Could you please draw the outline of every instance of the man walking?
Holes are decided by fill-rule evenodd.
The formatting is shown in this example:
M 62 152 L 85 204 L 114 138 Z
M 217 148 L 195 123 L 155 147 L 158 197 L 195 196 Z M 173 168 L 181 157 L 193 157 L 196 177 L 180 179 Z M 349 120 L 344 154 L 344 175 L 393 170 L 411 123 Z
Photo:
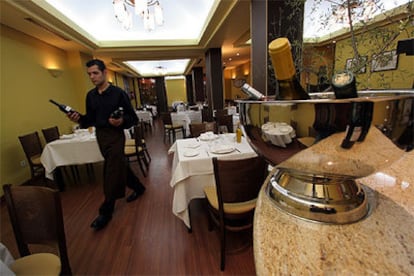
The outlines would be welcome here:
M 124 129 L 130 128 L 138 122 L 137 116 L 125 91 L 118 87 L 113 85 L 107 81 L 107 70 L 104 62 L 98 59 L 93 59 L 86 63 L 88 75 L 95 87 L 89 91 L 86 97 L 86 113 L 84 115 L 74 112 L 68 114 L 69 119 L 80 124 L 80 128 L 86 128 L 91 126 L 95 127 L 97 141 L 101 152 L 104 158 L 103 183 L 104 200 L 99 209 L 99 216 L 92 222 L 91 227 L 97 230 L 104 228 L 112 218 L 116 200 L 125 196 L 125 185 L 132 189 L 133 193 L 126 198 L 128 203 L 138 198 L 145 190 L 145 188 L 134 174 L 128 164 L 124 155 L 125 138 Z M 118 110 L 122 108 L 121 116 L 113 116 L 114 111 Z

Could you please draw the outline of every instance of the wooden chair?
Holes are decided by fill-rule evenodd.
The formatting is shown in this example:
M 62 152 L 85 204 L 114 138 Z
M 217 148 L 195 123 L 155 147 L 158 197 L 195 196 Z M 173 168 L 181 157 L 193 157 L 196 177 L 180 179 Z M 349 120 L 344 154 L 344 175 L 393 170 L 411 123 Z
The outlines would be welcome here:
M 17 137 L 19 140 L 22 146 L 31 171 L 31 177 L 32 179 L 38 176 L 44 176 L 45 172 L 44 168 L 40 160 L 43 148 L 40 139 L 37 131 L 32 133 Z
M 232 133 L 234 132 L 233 125 L 233 115 L 223 115 L 219 116 L 216 116 L 216 122 L 218 131 L 220 131 L 221 127 L 224 126 L 226 127 L 227 131 L 227 132 Z
M 214 122 L 204 122 L 202 123 L 193 123 L 189 125 L 191 138 L 192 137 L 199 137 L 201 133 L 208 132 L 206 131 L 211 131 L 216 133 L 216 123 Z
M 191 123 L 189 126 L 190 132 L 190 136 L 194 138 L 199 137 L 201 133 L 207 132 L 205 130 L 205 123 Z
M 7 184 L 3 186 L 5 199 L 19 252 L 21 257 L 28 256 L 35 253 L 31 245 L 36 245 L 37 250 L 40 250 L 39 244 L 49 252 L 52 248 L 59 255 L 61 266 L 60 275 L 72 275 L 67 250 L 66 241 L 60 196 L 58 191 L 47 187 L 31 186 L 14 186 Z
M 215 111 L 215 117 L 221 117 L 219 116 L 229 115 L 228 112 L 228 110 L 226 109 L 219 109 Z
M 220 267 L 223 272 L 225 265 L 226 237 L 226 231 L 231 231 L 236 232 L 252 228 L 254 211 L 256 204 L 256 199 L 267 174 L 266 170 L 267 166 L 265 161 L 261 156 L 251 158 L 232 160 L 220 160 L 214 157 L 213 162 L 215 181 L 216 186 L 206 186 L 204 189 L 208 208 L 209 218 L 209 230 L 212 230 L 213 223 L 219 228 L 220 244 Z
M 124 149 L 124 153 L 129 162 L 137 161 L 141 171 L 143 174 L 145 178 L 146 176 L 146 169 L 148 169 L 149 165 L 149 160 L 147 159 L 149 155 L 148 151 L 146 150 L 146 145 L 142 135 L 142 126 L 143 125 L 139 124 L 135 126 L 134 127 L 133 139 L 133 143 L 126 139 L 126 143 Z M 134 158 L 135 156 L 135 159 L 131 159 Z M 144 168 L 145 165 L 145 170 Z M 146 152 L 147 151 L 147 155 Z
M 165 144 L 165 139 L 168 135 L 169 141 L 170 143 L 171 141 L 171 136 L 173 137 L 173 141 L 177 140 L 176 139 L 176 132 L 179 131 L 177 132 L 181 131 L 183 135 L 184 138 L 185 136 L 185 129 L 184 125 L 180 124 L 174 124 L 172 123 L 171 114 L 166 112 L 161 112 L 160 115 L 163 123 L 164 131 L 164 142 Z
M 60 138 L 60 134 L 59 130 L 57 126 L 53 126 L 55 127 L 51 127 L 43 129 L 42 130 L 43 135 L 46 143 L 50 143 L 51 142 L 59 139 Z
M 131 138 L 126 139 L 125 146 L 135 146 L 135 136 L 136 134 L 139 135 L 140 141 L 140 145 L 143 149 L 147 160 L 147 164 L 151 162 L 151 157 L 149 153 L 147 145 L 145 140 L 144 133 L 144 123 L 142 122 L 137 122 L 139 123 L 128 130 L 128 131 Z
M 205 131 L 208 132 L 206 131 L 211 131 L 215 133 L 217 133 L 217 129 L 216 122 L 205 122 Z

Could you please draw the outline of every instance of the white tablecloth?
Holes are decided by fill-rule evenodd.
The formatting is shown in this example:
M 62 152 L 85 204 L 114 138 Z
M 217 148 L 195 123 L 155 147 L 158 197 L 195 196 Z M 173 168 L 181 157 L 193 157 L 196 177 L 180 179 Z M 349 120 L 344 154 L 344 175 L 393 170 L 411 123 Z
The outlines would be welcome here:
M 172 177 L 169 185 L 174 189 L 172 208 L 173 213 L 185 223 L 187 227 L 191 227 L 188 208 L 190 201 L 197 198 L 204 198 L 203 188 L 207 185 L 215 185 L 212 157 L 216 157 L 224 159 L 236 159 L 253 157 L 257 155 L 243 137 L 242 143 L 235 143 L 235 138 L 234 134 L 225 134 L 220 136 L 216 141 L 204 142 L 194 138 L 184 139 L 179 139 L 173 144 L 169 150 L 169 154 L 174 154 L 172 169 Z M 218 144 L 230 144 L 237 149 L 229 154 L 215 154 L 210 151 L 210 148 Z M 199 152 L 198 156 L 186 157 L 185 154 L 195 150 Z M 196 148 L 197 143 L 200 145 Z
M 147 107 L 151 109 L 152 116 L 155 117 L 156 117 L 158 113 L 157 108 L 157 106 L 153 105 L 147 105 Z
M 230 106 L 225 108 L 230 116 L 231 115 L 237 114 L 237 107 L 235 106 Z
M 136 113 L 139 120 L 143 122 L 147 123 L 151 125 L 153 125 L 153 121 L 152 114 L 150 111 L 140 110 L 136 111 Z
M 286 148 L 286 145 L 292 142 L 292 137 L 293 139 L 296 135 L 296 131 L 288 124 L 283 122 L 268 122 L 264 124 L 263 124 L 261 128 L 265 139 L 269 141 L 274 145 Z
M 178 112 L 172 112 L 171 115 L 171 119 L 174 125 L 175 124 L 183 124 L 185 128 L 186 132 L 186 135 L 189 136 L 190 134 L 190 129 L 189 127 L 190 123 L 201 123 L 202 121 L 202 115 L 201 111 L 197 111 L 189 110 L 188 111 Z
M 75 136 L 69 139 L 61 139 L 48 143 L 44 148 L 41 157 L 41 161 L 46 170 L 46 178 L 53 179 L 53 172 L 57 167 L 62 166 L 82 164 L 93 163 L 103 161 L 104 159 L 100 152 L 96 139 L 94 135 L 87 134 L 81 137 Z

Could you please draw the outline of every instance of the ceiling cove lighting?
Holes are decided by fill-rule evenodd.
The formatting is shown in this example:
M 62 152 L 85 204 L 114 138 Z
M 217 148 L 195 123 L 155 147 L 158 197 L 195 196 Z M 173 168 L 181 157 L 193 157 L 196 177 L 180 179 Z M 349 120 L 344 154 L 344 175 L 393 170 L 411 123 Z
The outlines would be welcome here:
M 113 0 L 113 5 L 115 16 L 125 29 L 128 30 L 132 28 L 132 15 L 128 8 L 128 6 L 134 7 L 134 13 L 142 18 L 145 30 L 148 31 L 153 31 L 156 25 L 158 26 L 162 26 L 164 22 L 163 13 L 162 8 L 158 0 Z

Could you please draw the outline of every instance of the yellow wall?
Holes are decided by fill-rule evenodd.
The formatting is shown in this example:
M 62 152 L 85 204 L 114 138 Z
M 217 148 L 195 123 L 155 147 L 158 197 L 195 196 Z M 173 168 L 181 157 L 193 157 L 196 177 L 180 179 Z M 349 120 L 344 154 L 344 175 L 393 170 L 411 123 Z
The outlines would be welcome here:
M 59 110 L 47 100 L 52 99 L 69 105 L 76 109 L 81 109 L 82 105 L 79 100 L 79 92 L 75 88 L 71 69 L 66 52 L 58 49 L 2 26 L 1 31 L 1 80 L 0 84 L 1 106 L 1 131 L 0 135 L 1 139 L 0 180 L 1 186 L 6 183 L 19 184 L 30 178 L 30 172 L 28 166 L 22 167 L 19 162 L 27 160 L 17 137 L 37 130 L 42 138 L 41 129 L 57 125 L 62 133 L 67 133 L 71 128 L 71 123 Z M 51 76 L 46 67 L 54 67 L 63 70 L 62 75 L 56 78 Z
M 173 79 L 165 80 L 166 91 L 168 103 L 168 106 L 171 106 L 174 101 L 180 101 L 187 102 L 186 89 L 186 82 L 184 78 L 179 78 L 181 79 Z
M 361 35 L 357 35 L 356 38 L 358 42 L 358 50 L 361 56 L 365 56 L 369 59 L 366 68 L 366 73 L 361 73 L 356 76 L 358 90 L 369 89 L 407 89 L 412 88 L 414 81 L 414 56 L 408 56 L 405 54 L 400 54 L 398 58 L 398 66 L 396 70 L 392 70 L 376 72 L 371 72 L 371 61 L 374 54 L 380 52 L 380 48 L 385 44 L 381 41 L 385 38 L 385 35 L 378 35 L 380 30 L 383 31 L 388 31 L 395 30 L 399 27 L 396 23 L 382 28 L 377 28 L 369 33 L 365 33 Z M 344 40 L 338 40 L 336 44 L 336 53 L 335 70 L 337 71 L 345 69 L 346 60 L 354 56 L 351 45 L 351 39 L 346 39 Z M 414 26 L 410 25 L 407 31 L 401 32 L 398 36 L 385 50 L 386 51 L 396 50 L 398 40 L 409 38 L 414 31 Z
M 70 133 L 73 124 L 68 118 L 47 100 L 52 99 L 66 104 L 81 112 L 85 111 L 85 95 L 93 86 L 86 73 L 85 64 L 92 56 L 77 52 L 67 52 L 51 46 L 31 37 L 4 26 L 0 25 L 0 120 L 0 182 L 2 186 L 7 183 L 20 184 L 30 179 L 30 171 L 28 166 L 23 167 L 19 164 L 23 160 L 27 163 L 24 153 L 19 141 L 18 136 L 38 131 L 43 144 L 44 140 L 40 129 L 57 125 L 62 134 Z M 58 68 L 63 71 L 62 75 L 56 78 L 51 76 L 47 70 L 48 67 Z M 0 189 L 1 196 L 4 190 Z
M 250 61 L 230 69 L 225 69 L 224 72 L 224 98 L 228 100 L 241 99 L 246 99 L 249 97 L 244 93 L 242 92 L 240 88 L 238 88 L 233 85 L 233 81 L 236 79 L 242 79 L 246 81 L 248 83 L 250 83 L 250 67 L 251 63 Z

